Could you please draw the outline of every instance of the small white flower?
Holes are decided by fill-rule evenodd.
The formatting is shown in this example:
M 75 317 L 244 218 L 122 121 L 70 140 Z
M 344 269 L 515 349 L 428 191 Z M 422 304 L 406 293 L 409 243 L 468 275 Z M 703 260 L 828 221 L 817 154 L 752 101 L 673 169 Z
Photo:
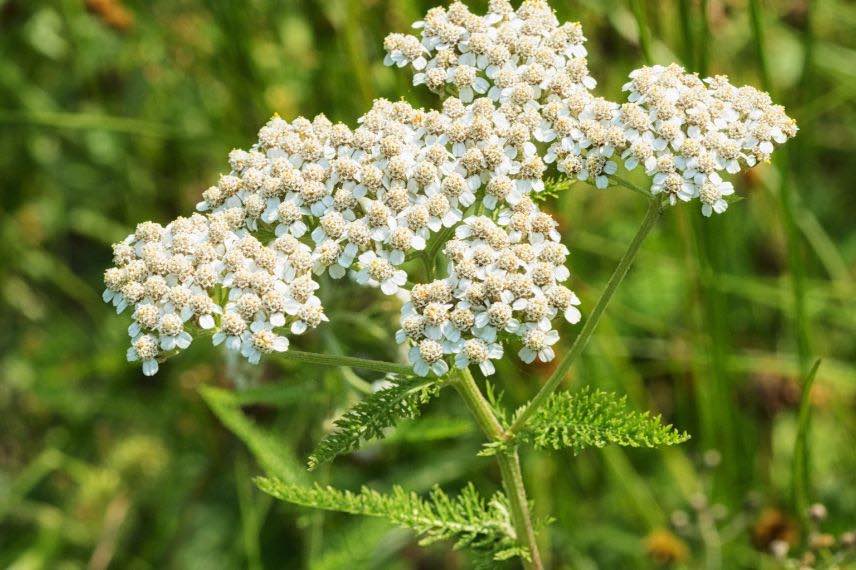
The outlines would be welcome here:
M 380 288 L 385 295 L 393 295 L 397 293 L 400 287 L 404 286 L 407 281 L 407 274 L 402 270 L 396 269 L 390 261 L 385 257 L 373 251 L 367 251 L 359 256 L 360 267 L 359 271 L 354 272 L 354 278 L 358 283 Z
M 555 355 L 552 345 L 558 341 L 559 337 L 558 332 L 554 330 L 546 332 L 538 328 L 533 328 L 528 330 L 523 336 L 523 347 L 519 350 L 518 355 L 524 362 L 528 364 L 533 362 L 536 358 L 542 362 L 548 362 L 554 359 Z
M 428 339 L 423 339 L 418 345 L 411 347 L 408 354 L 409 360 L 416 374 L 423 377 L 431 373 L 437 376 L 443 376 L 448 372 L 449 366 L 443 358 L 444 352 L 444 348 L 442 344 L 434 340 Z
M 133 339 L 131 347 L 128 350 L 126 355 L 129 362 L 140 360 L 142 361 L 142 369 L 145 376 L 152 376 L 157 372 L 159 367 L 157 357 L 159 353 L 158 342 L 157 338 L 150 334 L 145 334 Z
M 253 323 L 252 332 L 244 336 L 240 349 L 241 355 L 248 359 L 251 364 L 258 364 L 262 355 L 274 352 L 284 352 L 288 350 L 289 342 L 287 338 L 276 334 L 268 324 L 257 322 Z
M 492 375 L 495 371 L 495 367 L 491 360 L 501 358 L 503 354 L 503 350 L 501 345 L 497 343 L 487 343 L 479 339 L 471 339 L 464 342 L 455 358 L 455 366 L 460 369 L 465 369 L 472 363 L 478 365 L 481 371 L 485 376 Z

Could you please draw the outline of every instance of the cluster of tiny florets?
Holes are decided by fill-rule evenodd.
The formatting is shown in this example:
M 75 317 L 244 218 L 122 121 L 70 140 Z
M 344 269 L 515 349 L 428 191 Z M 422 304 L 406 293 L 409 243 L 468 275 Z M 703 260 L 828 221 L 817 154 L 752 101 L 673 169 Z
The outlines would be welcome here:
M 480 195 L 488 209 L 515 203 L 531 192 L 542 190 L 545 165 L 536 152 L 531 131 L 519 121 L 521 109 L 503 108 L 485 97 L 467 105 L 457 98 L 448 98 L 440 111 L 417 109 L 404 102 L 377 100 L 355 130 L 320 116 L 311 121 L 299 117 L 290 123 L 276 116 L 261 130 L 259 143 L 249 151 L 234 150 L 230 155 L 231 172 L 203 194 L 198 210 L 217 213 L 236 210 L 242 215 L 242 227 L 251 232 L 266 230 L 278 236 L 290 235 L 310 245 L 313 272 L 339 279 L 350 270 L 357 282 L 381 288 L 385 294 L 395 294 L 407 281 L 401 268 L 409 253 L 421 251 L 434 233 L 458 224 Z
M 584 180 L 605 189 L 621 161 L 630 171 L 641 164 L 652 180 L 651 195 L 666 195 L 671 203 L 698 198 L 704 215 L 724 211 L 733 187 L 720 176 L 769 158 L 774 146 L 795 135 L 795 123 L 763 93 L 749 87 L 735 88 L 723 76 L 702 80 L 677 66 L 641 68 L 630 74 L 628 102 L 620 105 L 594 95 L 580 24 L 560 23 L 545 0 L 525 0 L 516 11 L 507 0 L 490 0 L 486 16 L 475 15 L 461 2 L 431 9 L 415 26 L 419 35 L 391 34 L 385 41 L 385 64 L 412 68 L 414 85 L 424 85 L 444 98 L 439 110 L 418 109 L 403 101 L 377 100 L 354 128 L 319 117 L 287 121 L 275 115 L 260 131 L 256 145 L 229 153 L 229 171 L 203 193 L 195 214 L 163 226 L 147 221 L 114 249 L 114 266 L 105 272 L 105 301 L 133 310 L 128 360 L 142 360 L 145 374 L 154 374 L 160 361 L 187 346 L 201 331 L 255 363 L 265 353 L 288 350 L 288 334 L 299 334 L 328 320 L 317 294 L 319 276 L 351 279 L 405 300 L 397 341 L 407 346 L 416 373 L 444 375 L 450 368 L 477 365 L 489 375 L 511 340 L 523 362 L 550 361 L 558 334 L 551 323 L 560 313 L 571 323 L 579 322 L 578 297 L 565 286 L 567 248 L 561 244 L 556 221 L 533 202 L 548 175 Z M 426 284 L 410 284 L 406 262 L 423 255 L 427 271 L 446 270 L 446 277 Z
M 401 327 L 396 336 L 397 342 L 410 344 L 409 358 L 417 375 L 445 374 L 449 367 L 441 355 L 452 355 L 458 369 L 476 364 L 486 376 L 496 370 L 492 360 L 502 357 L 505 343 L 516 338 L 521 347 L 517 354 L 524 362 L 530 363 L 537 359 L 546 363 L 554 358 L 553 346 L 560 337 L 551 322 L 560 313 L 571 324 L 580 320 L 579 298 L 563 284 L 570 275 L 565 263 L 569 250 L 560 242 L 555 220 L 537 208 L 530 199 L 524 198 L 513 207 L 499 212 L 496 221 L 486 216 L 471 216 L 455 229 L 455 237 L 446 243 L 444 252 L 448 260 L 448 277 L 428 284 L 413 286 L 409 302 L 402 308 Z
M 721 173 L 735 174 L 745 167 L 751 167 L 761 161 L 768 161 L 776 143 L 780 145 L 797 133 L 796 123 L 785 114 L 783 107 L 773 104 L 768 94 L 749 86 L 735 87 L 723 75 L 702 80 L 677 65 L 657 66 L 637 69 L 630 74 L 630 81 L 624 85 L 629 102 L 622 106 L 620 116 L 629 145 L 621 154 L 629 171 L 641 164 L 648 175 L 653 177 L 652 193 L 666 195 L 671 203 L 699 198 L 704 216 L 724 212 L 727 207 L 726 196 L 733 194 L 733 185 L 722 178 Z
M 498 103 L 500 109 L 520 109 L 514 136 L 531 136 L 530 151 L 544 165 L 555 164 L 556 171 L 568 177 L 589 181 L 598 188 L 606 188 L 621 159 L 630 171 L 641 164 L 652 179 L 651 193 L 666 195 L 670 203 L 699 199 L 704 216 L 725 211 L 733 186 L 722 178 L 722 173 L 735 174 L 743 165 L 750 167 L 769 158 L 774 146 L 796 135 L 797 127 L 780 106 L 774 105 L 767 94 L 750 87 L 733 87 L 723 75 L 703 80 L 676 65 L 645 67 L 634 71 L 624 89 L 630 93 L 623 106 L 590 94 L 596 83 L 589 74 L 582 31 L 578 23 L 559 24 L 550 6 L 542 0 L 526 0 L 516 12 L 506 0 L 491 1 L 486 16 L 473 15 L 463 3 L 430 9 L 424 20 L 416 23 L 420 37 L 392 33 L 385 42 L 387 64 L 414 68 L 414 84 L 426 84 L 434 92 L 455 94 L 466 102 L 479 95 Z
M 194 214 L 188 218 L 180 217 L 166 226 L 150 222 L 140 223 L 134 233 L 113 246 L 114 265 L 105 272 L 104 300 L 113 304 L 119 314 L 131 307 L 133 321 L 128 330 L 132 342 L 127 354 L 128 361 L 141 361 L 145 375 L 157 373 L 159 361 L 190 346 L 194 334 L 205 332 L 213 334 L 213 342 L 239 352 L 251 362 L 257 363 L 262 353 L 287 350 L 289 342 L 283 331 L 299 334 L 327 319 L 314 292 L 318 286 L 312 279 L 309 248 L 290 236 L 282 236 L 265 245 L 240 226 L 244 217 L 234 215 L 234 210 L 226 210 L 207 216 Z

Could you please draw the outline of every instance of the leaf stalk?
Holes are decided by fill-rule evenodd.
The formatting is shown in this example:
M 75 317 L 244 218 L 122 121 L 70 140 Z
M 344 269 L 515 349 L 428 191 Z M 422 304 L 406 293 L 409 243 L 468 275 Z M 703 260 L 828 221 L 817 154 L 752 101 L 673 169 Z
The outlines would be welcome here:
M 526 423 L 558 387 L 577 358 L 586 347 L 615 292 L 628 273 L 629 269 L 636 257 L 642 243 L 654 227 L 664 208 L 663 204 L 658 199 L 651 199 L 646 214 L 640 227 L 609 279 L 605 288 L 578 336 L 567 353 L 559 363 L 553 373 L 526 407 L 519 413 L 505 433 L 504 438 L 509 440 L 524 427 Z
M 282 353 L 278 353 L 278 357 L 284 360 L 288 360 L 305 363 L 332 366 L 340 366 L 356 368 L 386 373 L 390 373 L 404 375 L 411 375 L 412 371 L 411 367 L 405 364 L 382 361 L 349 356 L 334 355 L 324 354 L 294 350 L 290 349 Z

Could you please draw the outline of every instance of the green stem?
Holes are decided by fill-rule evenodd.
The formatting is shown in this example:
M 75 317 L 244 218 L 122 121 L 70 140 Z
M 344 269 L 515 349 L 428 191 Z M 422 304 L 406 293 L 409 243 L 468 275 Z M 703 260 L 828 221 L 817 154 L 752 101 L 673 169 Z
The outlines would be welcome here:
M 525 569 L 539 570 L 543 568 L 532 522 L 516 446 L 498 450 L 496 456 L 511 511 L 511 516 L 518 542 L 529 551 L 529 560 L 523 559 Z M 480 391 L 469 369 L 458 370 L 458 376 L 453 384 L 464 400 L 480 428 L 488 439 L 493 442 L 501 441 L 504 433 L 503 427 L 498 420 L 491 407 Z
M 125 117 L 105 115 L 92 113 L 75 113 L 44 111 L 23 111 L 4 109 L 0 109 L 0 124 L 16 124 L 30 126 L 40 126 L 60 129 L 105 131 L 157 138 L 179 138 L 183 136 L 178 130 L 172 130 L 166 125 L 160 123 Z
M 645 197 L 651 199 L 653 195 L 649 192 L 636 185 L 624 179 L 612 174 L 611 179 L 616 185 L 621 186 Z
M 514 524 L 518 541 L 527 548 L 529 555 L 529 560 L 523 559 L 525 569 L 541 570 L 543 567 L 532 522 L 517 450 L 516 447 L 508 450 L 501 450 L 496 456 L 503 482 L 511 509 L 512 520 Z
M 294 350 L 288 350 L 282 353 L 278 353 L 278 357 L 282 359 L 305 363 L 332 366 L 342 366 L 388 373 L 403 374 L 408 375 L 413 372 L 410 366 L 403 364 L 381 361 L 348 356 L 330 355 Z
M 663 206 L 657 199 L 651 199 L 645 217 L 639 229 L 612 274 L 603 293 L 597 302 L 585 324 L 566 355 L 558 364 L 554 372 L 522 412 L 516 418 L 505 434 L 505 438 L 509 439 L 522 429 L 527 421 L 550 396 L 556 389 L 564 378 L 576 359 L 586 347 L 616 290 L 625 277 L 637 254 L 642 243 L 653 228 L 663 211 Z
M 433 257 L 431 258 L 424 254 L 419 256 L 423 263 L 426 275 L 426 283 L 433 281 L 434 266 L 433 261 Z
M 695 49 L 693 39 L 690 0 L 679 0 L 678 4 L 679 8 L 679 15 L 681 23 L 682 41 L 682 46 L 683 50 L 682 59 L 685 67 L 692 67 L 693 63 Z
M 800 373 L 804 378 L 809 372 L 811 352 L 805 304 L 805 273 L 803 265 L 801 241 L 797 222 L 796 205 L 797 197 L 791 178 L 792 167 L 795 166 L 790 159 L 791 149 L 783 149 L 776 162 L 780 173 L 779 199 L 785 233 L 789 268 L 791 273 L 794 313 L 794 331 L 799 359 Z M 753 40 L 758 57 L 759 71 L 764 89 L 773 95 L 765 48 L 765 33 L 759 0 L 750 0 L 750 11 Z M 811 29 L 808 25 L 806 32 L 809 38 L 804 41 L 811 42 Z M 810 59 L 805 59 L 805 65 L 810 64 Z
M 458 370 L 458 378 L 452 384 L 462 396 L 480 428 L 491 442 L 501 441 L 504 431 L 502 424 L 497 419 L 489 402 L 484 398 L 471 373 L 468 369 Z

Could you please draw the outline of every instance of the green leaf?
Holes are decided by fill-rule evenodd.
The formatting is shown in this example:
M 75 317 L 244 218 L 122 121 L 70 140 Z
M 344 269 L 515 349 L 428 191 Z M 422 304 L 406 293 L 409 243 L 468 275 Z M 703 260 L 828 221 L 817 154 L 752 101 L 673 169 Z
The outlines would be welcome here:
M 383 517 L 398 525 L 411 529 L 423 536 L 420 545 L 426 545 L 443 540 L 452 540 L 455 548 L 467 547 L 490 551 L 496 560 L 519 556 L 528 556 L 527 552 L 517 544 L 505 496 L 497 492 L 489 502 L 482 498 L 470 482 L 457 497 L 451 498 L 436 486 L 425 499 L 396 485 L 388 495 L 364 486 L 358 493 L 321 485 L 305 486 L 270 478 L 259 477 L 254 480 L 261 490 L 281 500 L 297 505 L 366 516 Z
M 420 413 L 422 406 L 439 392 L 445 383 L 437 379 L 417 379 L 388 376 L 390 385 L 370 395 L 347 411 L 335 421 L 333 431 L 322 439 L 308 460 L 309 470 L 314 469 L 320 464 L 331 461 L 337 456 L 358 449 L 361 441 L 382 438 L 384 430 L 396 424 L 399 420 L 416 418 Z
M 520 439 L 542 449 L 556 449 L 571 448 L 576 455 L 588 447 L 603 447 L 609 444 L 631 447 L 646 447 L 650 448 L 680 444 L 691 437 L 685 432 L 679 432 L 670 425 L 663 425 L 660 416 L 652 416 L 649 412 L 639 413 L 628 408 L 627 399 L 611 393 L 586 387 L 575 393 L 565 392 L 555 393 L 532 417 L 520 435 Z
M 242 399 L 231 391 L 210 387 L 201 387 L 199 392 L 211 410 L 218 418 L 231 432 L 245 443 L 261 466 L 267 473 L 284 480 L 296 481 L 305 479 L 304 472 L 297 460 L 293 451 L 280 439 L 274 437 L 260 428 L 251 420 L 246 417 L 241 409 Z
M 343 568 L 368 569 L 388 568 L 393 557 L 411 541 L 408 531 L 391 526 L 388 521 L 378 518 L 360 518 L 354 520 L 352 524 L 325 529 L 323 544 L 323 550 L 309 561 L 307 566 L 311 570 L 339 570 Z

